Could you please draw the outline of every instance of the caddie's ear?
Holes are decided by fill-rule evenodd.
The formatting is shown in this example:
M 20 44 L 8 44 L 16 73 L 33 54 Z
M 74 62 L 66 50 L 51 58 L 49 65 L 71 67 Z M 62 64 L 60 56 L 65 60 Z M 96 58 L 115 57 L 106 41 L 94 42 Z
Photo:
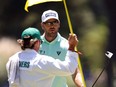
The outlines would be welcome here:
M 34 45 L 34 48 L 33 49 L 37 51 L 39 50 L 41 42 L 40 40 L 37 40 Z
M 22 43 L 22 39 L 18 39 L 17 41 L 19 44 Z
M 22 47 L 23 45 L 23 40 L 22 39 L 18 39 L 17 41 Z

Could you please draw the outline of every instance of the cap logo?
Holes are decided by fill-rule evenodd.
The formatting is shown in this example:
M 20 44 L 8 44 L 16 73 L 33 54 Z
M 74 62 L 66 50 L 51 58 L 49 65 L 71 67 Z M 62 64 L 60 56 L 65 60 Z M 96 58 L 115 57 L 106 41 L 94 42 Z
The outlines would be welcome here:
M 56 14 L 54 13 L 48 13 L 44 15 L 46 16 L 45 17 L 53 16 L 56 17 Z

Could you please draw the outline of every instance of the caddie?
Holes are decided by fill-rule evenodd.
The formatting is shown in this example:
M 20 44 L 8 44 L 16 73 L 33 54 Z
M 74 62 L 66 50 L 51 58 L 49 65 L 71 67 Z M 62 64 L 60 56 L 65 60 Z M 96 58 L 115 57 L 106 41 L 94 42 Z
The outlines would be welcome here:
M 72 75 L 75 71 L 78 65 L 77 63 L 78 53 L 74 51 L 75 45 L 76 47 L 78 43 L 77 36 L 74 34 L 70 34 L 68 39 L 69 45 L 69 47 L 64 61 L 58 60 L 60 59 L 55 59 L 49 56 L 42 55 L 38 54 L 38 52 L 41 42 L 42 42 L 41 39 L 39 30 L 31 27 L 29 27 L 23 31 L 21 35 L 21 39 L 18 40 L 18 42 L 20 45 L 22 49 L 22 51 L 16 53 L 10 57 L 8 63 L 7 61 L 6 67 L 8 75 L 9 87 L 51 87 L 52 83 L 53 80 L 55 76 L 65 76 Z

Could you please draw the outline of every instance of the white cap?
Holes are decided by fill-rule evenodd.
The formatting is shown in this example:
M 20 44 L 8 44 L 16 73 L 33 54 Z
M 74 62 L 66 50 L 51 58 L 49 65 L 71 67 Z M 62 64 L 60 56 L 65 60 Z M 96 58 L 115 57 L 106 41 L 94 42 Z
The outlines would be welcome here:
M 54 18 L 52 19 L 57 19 L 59 21 L 58 13 L 56 11 L 52 10 L 46 10 L 48 11 L 44 11 L 41 17 L 41 21 L 44 22 L 46 22 L 48 20 Z

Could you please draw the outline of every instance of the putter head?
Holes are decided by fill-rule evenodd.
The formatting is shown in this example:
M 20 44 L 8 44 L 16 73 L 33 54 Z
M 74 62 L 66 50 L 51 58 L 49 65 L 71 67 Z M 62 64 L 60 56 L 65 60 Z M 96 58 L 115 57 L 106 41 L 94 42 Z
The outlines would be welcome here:
M 104 54 L 110 59 L 113 55 L 114 54 L 109 51 L 106 51 L 108 52 Z

